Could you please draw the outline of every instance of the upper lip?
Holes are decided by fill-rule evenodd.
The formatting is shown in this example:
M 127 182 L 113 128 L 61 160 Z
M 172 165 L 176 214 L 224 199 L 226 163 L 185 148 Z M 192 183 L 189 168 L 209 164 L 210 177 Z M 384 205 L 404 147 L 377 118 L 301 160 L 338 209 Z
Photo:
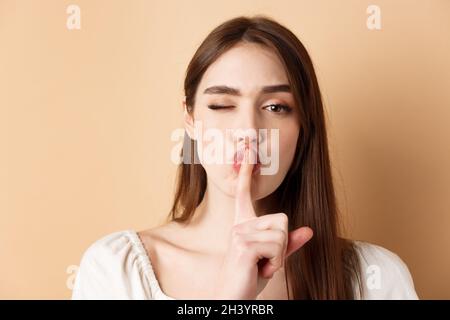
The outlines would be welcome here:
M 239 149 L 234 155 L 233 160 L 235 164 L 240 164 L 242 162 L 244 154 L 245 149 Z M 261 164 L 258 151 L 257 153 L 256 151 L 257 157 L 256 165 L 257 164 Z

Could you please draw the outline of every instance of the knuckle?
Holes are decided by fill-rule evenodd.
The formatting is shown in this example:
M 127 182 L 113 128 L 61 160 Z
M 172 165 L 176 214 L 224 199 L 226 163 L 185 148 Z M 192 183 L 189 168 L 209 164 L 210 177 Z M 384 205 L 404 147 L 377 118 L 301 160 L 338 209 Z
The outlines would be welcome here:
M 242 234 L 237 234 L 233 239 L 233 244 L 237 251 L 244 251 L 248 250 L 249 246 L 249 242 L 246 240 Z
M 233 246 L 237 246 L 241 240 L 242 235 L 241 234 L 236 232 L 237 231 L 233 231 L 231 241 L 233 245 Z
M 280 252 L 282 254 L 284 247 L 284 243 L 282 242 L 276 242 L 277 250 L 277 252 Z
M 284 224 L 282 225 L 287 225 L 288 221 L 288 217 L 287 214 L 283 213 L 278 213 L 278 214 L 280 221 Z
M 231 234 L 233 238 L 238 237 L 240 235 L 241 231 L 241 229 L 240 224 L 236 224 L 238 225 L 234 225 L 231 229 Z
M 286 239 L 286 235 L 284 231 L 278 230 L 280 231 L 276 232 L 276 242 L 282 245 L 284 245 L 285 239 Z
M 238 258 L 243 260 L 250 259 L 252 255 L 251 249 L 250 242 L 245 240 L 238 241 L 235 246 L 235 252 Z
M 280 260 L 279 259 L 274 263 L 274 267 L 277 269 L 281 268 L 282 265 Z
M 281 268 L 282 266 L 282 259 L 280 255 L 279 257 L 278 257 L 271 262 L 272 265 L 277 269 Z

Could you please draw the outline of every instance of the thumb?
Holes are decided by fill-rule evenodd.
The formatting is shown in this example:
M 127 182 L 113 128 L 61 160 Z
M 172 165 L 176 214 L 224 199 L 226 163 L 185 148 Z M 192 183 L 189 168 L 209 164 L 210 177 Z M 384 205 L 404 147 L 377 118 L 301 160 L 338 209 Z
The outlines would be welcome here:
M 290 232 L 288 236 L 288 243 L 285 256 L 285 259 L 294 252 L 301 248 L 304 244 L 312 238 L 313 232 L 311 228 L 307 227 L 302 227 Z M 273 266 L 267 258 L 263 258 L 258 263 L 260 274 L 263 278 L 271 278 L 277 270 L 277 268 Z
M 293 253 L 299 249 L 307 242 L 311 239 L 313 235 L 313 231 L 311 228 L 307 227 L 301 227 L 291 232 L 290 232 L 288 236 L 288 244 L 287 246 L 285 258 L 286 258 Z

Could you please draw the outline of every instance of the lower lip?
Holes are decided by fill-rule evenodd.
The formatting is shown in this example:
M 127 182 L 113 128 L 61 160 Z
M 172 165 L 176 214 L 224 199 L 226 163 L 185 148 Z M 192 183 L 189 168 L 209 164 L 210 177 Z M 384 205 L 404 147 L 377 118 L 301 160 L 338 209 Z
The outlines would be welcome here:
M 260 171 L 261 164 L 259 163 L 255 164 L 254 165 L 252 171 L 252 173 L 253 175 L 259 173 Z M 233 169 L 234 169 L 236 173 L 240 173 L 239 172 L 241 165 L 240 163 L 234 163 L 233 165 Z

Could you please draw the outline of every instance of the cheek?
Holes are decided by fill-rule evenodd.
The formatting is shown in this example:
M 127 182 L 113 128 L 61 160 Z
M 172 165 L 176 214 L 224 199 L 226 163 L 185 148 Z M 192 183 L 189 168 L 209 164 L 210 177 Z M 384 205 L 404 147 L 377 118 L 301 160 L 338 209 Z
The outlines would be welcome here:
M 202 165 L 206 172 L 207 178 L 207 185 L 213 185 L 224 193 L 230 196 L 235 196 L 236 181 L 237 181 L 233 171 L 231 165 L 223 164 L 208 164 L 206 163 Z

